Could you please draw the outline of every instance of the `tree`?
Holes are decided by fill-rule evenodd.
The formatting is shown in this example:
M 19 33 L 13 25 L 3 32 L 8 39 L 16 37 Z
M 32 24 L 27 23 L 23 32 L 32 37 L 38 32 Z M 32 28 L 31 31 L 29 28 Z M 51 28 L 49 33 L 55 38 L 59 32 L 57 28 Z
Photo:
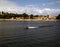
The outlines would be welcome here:
M 33 19 L 33 14 L 32 15 L 31 13 L 30 18 Z
M 60 13 L 56 18 L 56 19 L 60 19 Z
M 24 18 L 25 20 L 28 16 L 29 15 L 25 13 L 22 14 Z
M 40 15 L 35 15 L 35 17 L 38 17 Z

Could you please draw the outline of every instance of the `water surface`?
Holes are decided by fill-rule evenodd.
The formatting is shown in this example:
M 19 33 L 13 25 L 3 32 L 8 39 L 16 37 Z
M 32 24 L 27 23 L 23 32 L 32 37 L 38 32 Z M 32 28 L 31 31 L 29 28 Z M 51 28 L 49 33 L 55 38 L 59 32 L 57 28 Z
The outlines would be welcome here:
M 0 21 L 0 47 L 60 47 L 60 22 L 59 21 Z M 33 29 L 29 29 L 27 30 L 25 29 L 26 26 L 33 26 L 36 27 L 36 26 L 44 26 L 44 27 L 40 27 L 40 28 L 33 28 Z M 46 27 L 45 26 L 46 26 Z M 48 26 L 48 27 L 47 26 Z

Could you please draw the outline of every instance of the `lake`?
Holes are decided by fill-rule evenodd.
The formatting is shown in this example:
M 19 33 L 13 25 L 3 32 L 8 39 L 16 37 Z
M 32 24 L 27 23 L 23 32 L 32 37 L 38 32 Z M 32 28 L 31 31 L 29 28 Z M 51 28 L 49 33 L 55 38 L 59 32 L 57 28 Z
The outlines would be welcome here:
M 60 47 L 60 21 L 0 21 L 0 47 Z M 26 29 L 24 28 L 28 26 L 34 26 L 32 27 L 42 26 L 38 28 L 32 28 Z

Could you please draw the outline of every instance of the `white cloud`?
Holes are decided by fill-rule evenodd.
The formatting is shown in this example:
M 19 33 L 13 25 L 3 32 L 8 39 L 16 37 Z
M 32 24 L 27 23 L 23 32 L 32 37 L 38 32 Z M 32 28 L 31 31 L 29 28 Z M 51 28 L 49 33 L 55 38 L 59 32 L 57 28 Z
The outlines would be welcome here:
M 60 1 L 56 1 L 56 3 L 60 3 Z
M 60 9 L 55 9 L 45 8 L 41 9 L 38 7 L 33 6 L 35 5 L 29 5 L 23 6 L 19 6 L 14 2 L 7 0 L 0 0 L 0 11 L 3 11 L 16 13 L 21 13 L 34 14 L 50 14 L 54 15 L 55 14 L 59 14 L 60 13 Z M 45 4 L 44 3 L 44 5 L 45 5 Z
M 56 15 L 60 14 L 60 9 L 55 9 L 46 8 L 42 9 L 42 14 L 45 14 Z
M 60 4 L 60 1 L 57 0 L 57 1 L 45 3 L 41 4 L 44 6 L 49 5 Z

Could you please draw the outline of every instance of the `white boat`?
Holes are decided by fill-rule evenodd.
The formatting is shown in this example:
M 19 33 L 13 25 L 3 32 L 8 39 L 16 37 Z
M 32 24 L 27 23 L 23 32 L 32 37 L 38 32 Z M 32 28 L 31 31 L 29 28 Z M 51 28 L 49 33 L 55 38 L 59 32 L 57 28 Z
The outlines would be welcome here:
M 26 26 L 25 29 L 32 29 L 37 28 L 39 27 L 31 26 Z
M 27 28 L 36 28 L 38 27 L 30 26 Z

